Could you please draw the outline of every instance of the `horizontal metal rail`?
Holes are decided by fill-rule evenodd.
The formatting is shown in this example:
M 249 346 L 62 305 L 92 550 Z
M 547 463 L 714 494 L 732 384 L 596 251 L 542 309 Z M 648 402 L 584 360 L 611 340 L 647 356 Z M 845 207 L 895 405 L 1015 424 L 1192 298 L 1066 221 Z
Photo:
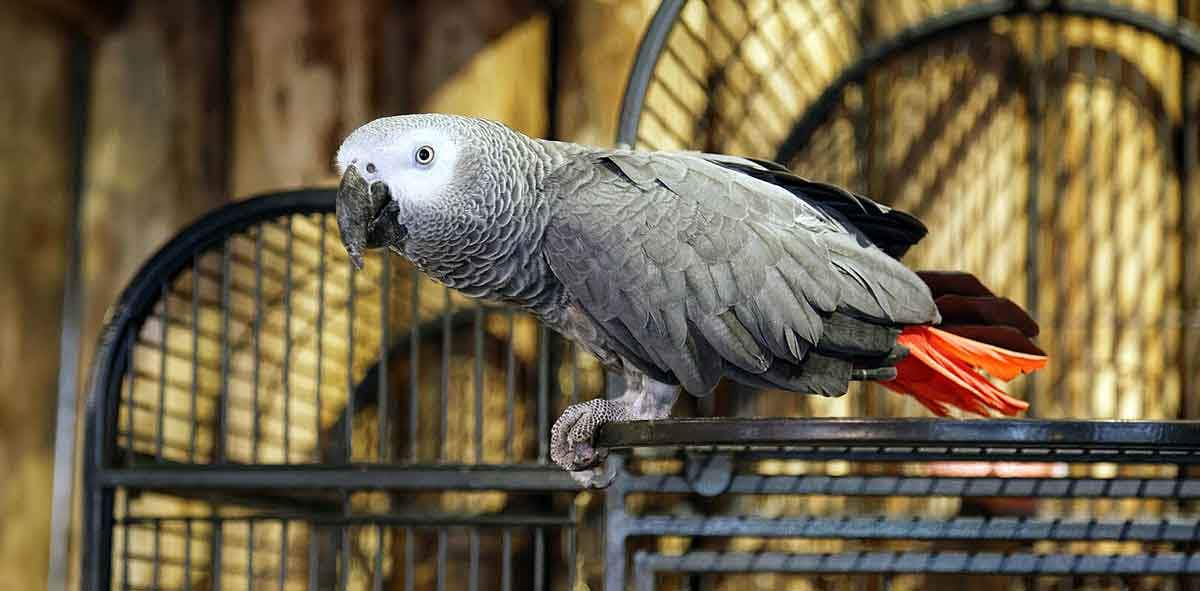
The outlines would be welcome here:
M 747 474 L 735 474 L 725 492 L 736 494 L 775 494 L 853 496 L 902 496 L 1082 498 L 1130 498 L 1189 499 L 1200 498 L 1200 479 L 1140 478 L 1053 478 L 842 476 L 808 475 L 798 476 L 771 476 Z M 693 493 L 693 484 L 680 475 L 639 475 L 623 477 L 622 487 L 630 492 Z
M 635 574 L 639 591 L 654 589 L 654 574 L 661 572 L 686 573 L 752 573 L 756 572 L 822 574 L 964 574 L 987 575 L 1169 575 L 1200 573 L 1200 553 L 1143 553 L 1112 555 L 1050 554 L 982 552 L 896 552 L 880 551 L 831 554 L 739 553 L 693 552 L 677 555 L 640 552 L 635 556 Z
M 918 518 L 904 520 L 881 517 L 791 517 L 769 518 L 741 516 L 687 517 L 665 516 L 647 516 L 631 520 L 626 533 L 631 536 L 654 535 L 723 537 L 746 536 L 755 537 L 876 540 L 892 539 L 921 540 L 1069 541 L 1097 541 L 1190 542 L 1200 540 L 1200 519 L 1150 520 L 1090 520 L 962 517 L 943 520 Z
M 500 465 L 482 466 L 460 465 L 367 465 L 327 466 L 251 465 L 210 467 L 206 466 L 163 466 L 97 471 L 97 483 L 103 486 L 171 490 L 191 488 L 209 490 L 288 489 L 299 490 L 330 489 L 343 490 L 481 490 L 536 491 L 576 491 L 580 487 L 558 466 L 540 465 Z
M 1111 420 L 1061 421 L 1022 419 L 957 420 L 941 419 L 817 419 L 785 418 L 773 419 L 724 418 L 720 419 L 683 419 L 613 423 L 602 428 L 596 445 L 613 449 L 664 447 L 713 452 L 731 452 L 763 456 L 872 461 L 995 460 L 1087 462 L 1118 461 L 1128 463 L 1200 463 L 1200 421 L 1127 421 Z
M 306 513 L 277 513 L 239 516 L 208 516 L 192 517 L 170 516 L 135 516 L 116 519 L 118 525 L 167 525 L 175 523 L 184 524 L 188 522 L 227 523 L 300 521 L 322 526 L 388 526 L 411 527 L 480 527 L 497 528 L 520 527 L 574 527 L 575 521 L 568 515 L 508 514 L 476 515 L 424 514 L 383 514 L 325 515 Z

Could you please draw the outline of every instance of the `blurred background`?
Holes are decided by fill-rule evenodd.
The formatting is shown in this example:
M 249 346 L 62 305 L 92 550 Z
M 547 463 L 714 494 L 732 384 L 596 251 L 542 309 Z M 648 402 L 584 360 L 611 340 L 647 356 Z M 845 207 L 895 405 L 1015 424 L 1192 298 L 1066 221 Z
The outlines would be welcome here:
M 1164 35 L 1095 18 L 1003 16 L 901 48 L 879 61 L 865 49 L 954 11 L 998 3 L 927 0 L 889 2 L 693 0 L 685 4 L 648 76 L 644 105 L 623 138 L 642 147 L 704 149 L 779 159 L 806 177 L 836 182 L 919 215 L 931 228 L 930 237 L 905 260 L 917 268 L 964 268 L 1032 311 L 1043 326 L 1041 342 L 1053 359 L 1050 369 L 1013 387 L 1043 418 L 1199 418 L 1196 232 L 1200 212 L 1195 185 L 1197 72 L 1179 40 L 1194 44 L 1200 3 L 1171 0 L 1096 2 L 1179 26 Z M 336 184 L 331 158 L 342 137 L 367 120 L 390 113 L 436 111 L 492 117 L 530 135 L 605 145 L 616 139 L 621 100 L 637 46 L 658 4 L 655 0 L 405 0 L 123 0 L 0 0 L 0 114 L 0 185 L 6 213 L 0 223 L 0 512 L 0 589 L 43 588 L 51 536 L 53 495 L 55 436 L 77 427 L 85 397 L 57 412 L 61 392 L 83 392 L 100 332 L 120 292 L 144 261 L 185 225 L 222 204 L 269 191 Z M 716 408 L 680 408 L 685 413 L 822 416 L 926 416 L 925 410 L 908 400 L 868 388 L 836 400 L 739 392 L 717 397 Z M 499 409 L 514 366 L 541 356 L 536 328 L 523 320 L 487 324 L 489 365 L 473 375 L 479 356 L 449 361 L 456 392 L 486 381 L 487 412 Z M 469 305 L 449 295 L 417 301 L 417 281 L 384 297 L 387 305 L 350 311 L 360 322 L 404 332 L 417 316 L 382 311 L 413 309 L 430 318 Z M 566 398 L 590 397 L 604 386 L 596 365 L 567 346 L 552 389 Z M 462 437 L 479 436 L 491 450 L 515 439 L 512 429 L 475 434 L 468 400 L 429 375 L 428 391 L 462 412 Z M 131 427 L 123 446 L 163 457 L 163 423 L 144 422 L 122 407 Z M 148 386 L 189 371 L 166 363 L 167 328 L 147 326 L 150 344 L 161 343 L 163 353 L 143 352 Z M 277 446 L 283 435 L 262 449 L 226 448 L 230 459 L 286 463 L 316 448 Z M 315 412 L 319 428 L 332 428 L 347 400 L 343 381 Z M 813 506 L 789 498 L 771 507 L 750 504 L 754 512 L 842 511 L 845 505 Z M 363 331 L 361 352 L 342 369 L 352 374 L 377 353 L 378 333 Z M 409 272 L 398 263 L 352 281 L 384 283 Z M 487 454 L 464 447 L 436 457 L 481 462 Z M 129 403 L 165 395 L 133 384 L 125 394 Z M 300 221 L 292 230 L 315 241 L 323 222 Z M 179 501 L 142 498 L 156 510 L 181 511 Z M 944 504 L 890 508 L 953 513 L 962 508 Z M 490 502 L 460 498 L 441 501 L 443 508 Z M 518 458 L 538 445 L 527 436 L 516 444 Z M 196 436 L 180 458 L 196 460 Z M 55 527 L 78 532 L 78 516 Z M 866 57 L 867 63 L 853 76 L 846 69 Z M 430 429 L 410 436 L 435 442 Z M 209 320 L 192 318 L 192 333 Z M 518 413 L 518 428 L 534 420 Z M 151 572 L 135 565 L 133 579 Z

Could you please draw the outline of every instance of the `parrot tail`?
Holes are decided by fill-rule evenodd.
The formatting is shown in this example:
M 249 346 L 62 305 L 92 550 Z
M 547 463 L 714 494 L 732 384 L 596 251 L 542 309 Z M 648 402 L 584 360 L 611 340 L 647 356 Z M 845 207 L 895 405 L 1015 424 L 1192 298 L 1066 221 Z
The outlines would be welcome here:
M 987 417 L 994 411 L 1011 416 L 1028 408 L 1028 403 L 1009 396 L 978 370 L 1006 382 L 1022 374 L 1043 368 L 1047 362 L 1046 354 L 1030 340 L 1039 333 L 1037 324 L 1026 312 L 1010 300 L 996 296 L 974 277 L 966 273 L 919 272 L 920 276 L 930 288 L 942 319 L 940 326 L 908 326 L 897 339 L 910 353 L 896 365 L 897 377 L 881 384 L 894 391 L 910 395 L 938 416 L 946 416 L 951 406 Z

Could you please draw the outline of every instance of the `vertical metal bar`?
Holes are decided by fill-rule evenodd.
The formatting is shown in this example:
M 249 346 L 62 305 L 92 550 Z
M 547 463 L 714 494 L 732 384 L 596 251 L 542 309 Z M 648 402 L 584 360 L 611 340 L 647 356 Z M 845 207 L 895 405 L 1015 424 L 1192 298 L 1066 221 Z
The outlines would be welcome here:
M 280 519 L 281 535 L 281 542 L 279 554 L 278 585 L 279 591 L 285 591 L 288 577 L 288 563 L 290 554 L 289 549 L 289 522 L 285 519 Z
M 1043 55 L 1043 18 L 1040 14 L 1033 16 L 1034 42 L 1034 56 L 1030 63 L 1030 73 L 1028 81 L 1027 96 L 1029 135 L 1026 158 L 1028 168 L 1026 214 L 1027 218 L 1026 255 L 1026 308 L 1031 317 L 1038 319 L 1039 276 L 1040 214 L 1040 204 L 1042 124 L 1045 95 L 1045 79 L 1042 67 Z M 1037 416 L 1036 383 L 1030 374 L 1024 382 L 1025 399 L 1029 404 L 1027 415 L 1031 417 Z
M 223 463 L 227 462 L 226 442 L 228 423 L 230 358 L 230 294 L 231 288 L 230 265 L 230 243 L 231 236 L 226 235 L 222 245 L 222 284 L 221 288 L 222 340 L 221 367 L 221 382 L 219 392 L 217 424 L 214 457 L 214 463 Z
M 82 240 L 81 215 L 84 190 L 92 82 L 92 42 L 86 34 L 71 34 L 69 49 L 70 69 L 68 90 L 70 117 L 69 163 L 70 201 L 66 216 L 67 239 L 66 243 L 57 389 L 57 405 L 54 436 L 53 498 L 50 529 L 50 543 L 47 577 L 47 590 L 65 591 L 68 583 L 71 539 L 77 423 L 84 294 L 81 265 L 81 248 Z M 85 514 L 81 521 L 88 521 L 91 517 Z M 111 565 L 111 555 L 104 560 Z
M 377 540 L 372 577 L 373 585 L 373 591 L 382 591 L 383 587 L 384 573 L 383 553 L 384 543 L 384 527 L 380 524 L 376 524 L 376 540 Z M 384 255 L 385 260 L 388 257 Z
M 130 564 L 130 540 L 133 531 L 130 520 L 130 497 L 129 490 L 125 489 L 122 494 L 123 500 L 123 517 L 122 560 L 122 589 L 129 589 L 130 585 L 129 578 Z
M 567 566 L 568 576 L 568 589 L 574 589 L 576 581 L 577 575 L 576 569 L 577 565 L 576 556 L 578 524 L 577 505 L 572 501 L 569 510 L 570 524 L 566 528 L 565 558 L 568 562 Z
M 355 277 L 358 271 L 353 265 L 348 265 L 347 331 L 346 394 L 344 409 L 343 431 L 346 462 L 351 462 L 354 456 L 353 449 L 353 426 L 355 410 L 355 394 L 356 386 L 354 372 L 355 350 L 354 346 L 355 338 L 354 332 L 357 294 Z
M 183 582 L 183 591 L 191 591 L 192 572 L 192 564 L 191 557 L 193 530 L 193 521 L 191 517 L 186 517 L 184 524 L 184 533 L 185 537 L 184 544 L 184 558 L 183 569 L 184 573 Z
M 510 528 L 505 527 L 502 532 L 501 551 L 502 555 L 501 578 L 501 591 L 512 591 L 512 532 Z
M 404 573 L 404 587 L 405 591 L 413 591 L 415 582 L 415 545 L 416 541 L 413 527 L 404 527 L 405 544 L 404 559 L 405 566 Z
M 515 359 L 515 312 L 510 309 L 506 311 L 508 323 L 508 337 L 506 357 L 506 403 L 505 407 L 506 423 L 505 457 L 508 462 L 515 462 L 514 453 L 515 426 L 514 421 L 516 368 Z
M 471 527 L 469 533 L 469 553 L 468 576 L 468 586 L 471 591 L 478 591 L 479 585 L 480 549 L 479 531 L 478 527 Z
M 319 237 L 317 299 L 316 343 L 315 426 L 315 457 L 321 457 L 323 424 L 322 421 L 322 391 L 324 356 L 323 351 L 324 314 L 325 310 L 326 250 L 326 214 L 320 214 L 318 218 L 319 222 Z
M 1106 170 L 1110 176 L 1107 184 L 1110 205 L 1108 238 L 1113 241 L 1119 237 L 1119 212 L 1122 201 L 1122 188 L 1118 186 L 1119 176 L 1119 151 L 1122 144 L 1121 129 L 1119 118 L 1121 97 L 1124 85 L 1124 75 L 1119 52 L 1114 48 L 1109 51 L 1106 67 L 1112 91 L 1112 101 L 1106 126 L 1110 135 L 1109 158 Z M 1126 389 L 1121 387 L 1120 347 L 1127 327 L 1119 307 L 1113 305 L 1113 334 L 1110 346 L 1110 361 L 1118 377 L 1115 389 L 1114 418 L 1120 418 Z M 1110 261 L 1110 292 L 1115 301 L 1120 297 L 1121 284 L 1119 274 L 1123 264 L 1122 247 L 1113 248 L 1113 255 Z
M 212 589 L 222 589 L 221 581 L 223 572 L 222 570 L 223 556 L 223 521 L 217 518 L 218 514 L 214 512 L 211 522 L 212 536 L 210 542 L 210 557 Z
M 378 386 L 376 406 L 378 422 L 377 432 L 378 442 L 378 458 L 380 462 L 386 462 L 389 456 L 389 444 L 390 438 L 388 433 L 390 418 L 390 396 L 388 380 L 390 370 L 389 359 L 390 346 L 391 270 L 391 257 L 385 252 L 382 256 L 382 266 L 380 274 L 380 312 L 381 316 L 380 329 Z
M 1195 258 L 1195 229 L 1192 221 L 1194 204 L 1192 191 L 1193 173 L 1198 151 L 1195 112 L 1196 97 L 1192 70 L 1193 62 L 1191 54 L 1180 50 L 1180 101 L 1182 114 L 1181 131 L 1177 157 L 1179 161 L 1176 167 L 1180 185 L 1179 200 L 1180 267 L 1183 271 L 1181 276 L 1180 295 L 1182 305 L 1180 354 L 1179 365 L 1181 373 L 1181 397 L 1186 418 L 1192 419 L 1200 417 L 1200 335 L 1200 300 L 1197 296 L 1200 291 L 1195 272 L 1188 272 L 1198 267 Z M 1185 15 L 1191 15 L 1191 7 L 1189 3 L 1179 0 L 1177 8 L 1177 27 L 1182 26 Z
M 420 351 L 421 347 L 420 322 L 420 274 L 414 267 L 411 271 L 410 324 L 410 357 L 409 361 L 410 387 L 408 418 L 409 450 L 410 461 L 415 463 L 418 459 L 418 418 L 420 395 Z
M 444 305 L 442 317 L 442 336 L 440 396 L 440 425 L 438 441 L 443 442 L 438 447 L 438 458 L 441 462 L 446 460 L 445 453 L 447 447 L 444 443 L 448 436 L 448 406 L 450 394 L 450 370 L 452 339 L 451 308 L 451 294 L 449 288 L 444 288 Z
M 446 566 L 447 558 L 447 530 L 441 526 L 438 531 L 436 578 L 436 591 L 445 591 Z
M 348 589 L 350 566 L 350 555 L 349 544 L 348 525 L 338 525 L 339 535 L 340 558 L 339 563 L 339 576 L 338 589 L 343 590 Z
M 544 527 L 535 527 L 534 586 L 535 591 L 541 591 L 545 589 L 545 540 Z
M 310 522 L 308 525 L 308 587 L 309 591 L 318 591 L 318 579 L 319 550 L 318 541 L 319 537 L 318 526 L 314 523 Z
M 160 337 L 159 352 L 158 400 L 156 412 L 155 457 L 157 462 L 162 462 L 165 434 L 166 370 L 168 327 L 168 313 L 167 309 L 169 293 L 168 286 L 164 281 L 160 289 L 160 309 L 159 320 L 161 332 Z
M 548 454 L 548 397 L 550 382 L 549 352 L 548 348 L 549 334 L 545 326 L 539 324 L 538 333 L 538 352 L 537 415 L 538 459 L 539 463 L 546 463 Z
M 191 274 L 191 300 L 190 304 L 191 324 L 191 356 L 190 409 L 188 461 L 192 463 L 196 462 L 196 454 L 198 423 L 198 376 L 199 358 L 198 354 L 199 342 L 199 274 L 198 270 L 199 262 L 199 254 L 193 255 Z
M 288 216 L 286 223 L 285 281 L 283 298 L 284 316 L 284 353 L 282 361 L 282 393 L 284 398 L 283 419 L 283 463 L 290 463 L 291 404 L 292 403 L 291 388 L 292 327 L 293 305 L 292 299 L 293 283 L 294 235 L 293 216 Z M 287 522 L 283 524 L 285 534 Z
M 161 566 L 161 521 L 158 517 L 152 520 L 153 528 L 152 555 L 152 588 L 157 590 L 160 586 Z
M 253 359 L 252 434 L 251 463 L 259 463 L 259 445 L 261 434 L 260 388 L 261 354 L 262 294 L 262 225 L 256 225 L 254 235 L 254 274 L 254 310 L 252 330 L 253 334 Z
M 247 591 L 253 591 L 254 587 L 254 557 L 255 535 L 255 521 L 252 519 L 247 519 L 247 526 L 246 555 L 246 587 Z
M 483 360 L 484 354 L 484 311 L 482 307 L 477 305 L 474 311 L 474 424 L 475 433 L 474 460 L 477 463 L 483 463 L 483 414 L 484 376 Z

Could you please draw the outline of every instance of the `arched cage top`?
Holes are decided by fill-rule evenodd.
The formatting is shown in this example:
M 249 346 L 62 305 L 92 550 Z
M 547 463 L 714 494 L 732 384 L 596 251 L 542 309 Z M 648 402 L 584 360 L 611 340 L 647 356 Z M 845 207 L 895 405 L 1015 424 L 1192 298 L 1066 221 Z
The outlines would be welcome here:
M 119 300 L 96 358 L 90 408 L 92 465 L 98 468 L 187 465 L 238 467 L 269 464 L 524 465 L 536 468 L 547 463 L 545 435 L 555 412 L 585 392 L 603 389 L 603 377 L 593 361 L 552 336 L 526 315 L 480 304 L 436 284 L 399 259 L 373 252 L 362 271 L 355 271 L 346 258 L 333 217 L 333 190 L 307 190 L 258 197 L 226 206 L 194 223 L 149 260 Z M 537 482 L 566 486 L 568 481 L 547 465 Z
M 1044 418 L 1165 419 L 1200 417 L 1195 399 L 1200 386 L 1197 282 L 1185 269 L 1197 259 L 1195 181 L 1200 37 L 1182 4 L 1113 1 L 839 2 L 819 0 L 667 0 L 660 6 L 641 45 L 624 98 L 617 142 L 647 149 L 701 150 L 775 159 L 807 178 L 838 184 L 919 216 L 931 230 L 903 261 L 912 268 L 967 270 L 1030 311 L 1043 327 L 1039 342 L 1052 359 L 1047 369 L 1011 387 L 1032 404 L 1030 415 Z M 743 405 L 741 412 L 759 415 L 924 416 L 924 410 L 898 397 L 853 394 L 836 403 L 776 397 Z

